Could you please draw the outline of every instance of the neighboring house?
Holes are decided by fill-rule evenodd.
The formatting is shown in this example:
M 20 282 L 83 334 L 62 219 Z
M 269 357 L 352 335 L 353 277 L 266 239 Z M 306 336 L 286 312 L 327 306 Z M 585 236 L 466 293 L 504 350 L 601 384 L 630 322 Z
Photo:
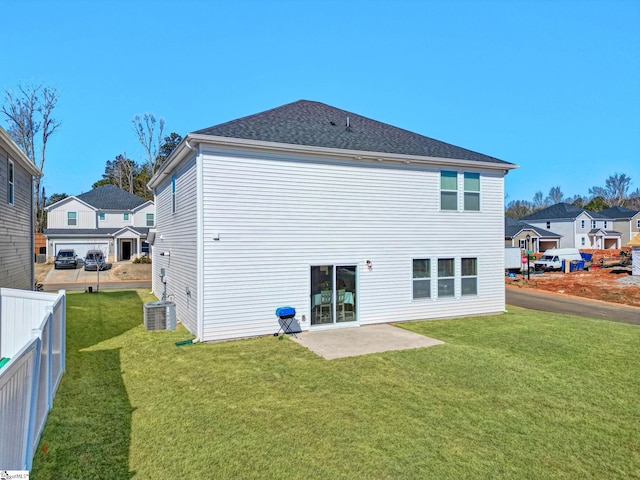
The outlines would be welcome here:
M 176 304 L 177 318 L 201 340 L 208 341 L 269 334 L 278 331 L 277 307 L 292 306 L 297 310 L 296 320 L 302 330 L 502 312 L 505 308 L 503 247 L 504 177 L 516 165 L 423 136 L 317 102 L 303 100 L 186 135 L 148 184 L 155 194 L 156 220 L 153 292 L 159 297 L 165 292 Z
M 17 289 L 34 290 L 34 189 L 33 184 L 34 178 L 43 176 L 41 172 L 27 157 L 4 129 L 0 126 L 0 287 L 8 287 Z
M 615 206 L 598 212 L 601 218 L 608 219 L 610 220 L 612 230 L 617 231 L 621 233 L 621 244 L 625 245 L 636 235 L 640 232 L 640 211 L 628 209 L 623 207 Z
M 110 262 L 133 259 L 149 252 L 149 246 L 146 241 L 148 232 L 155 224 L 155 208 L 153 202 L 127 192 L 113 185 L 104 185 L 80 195 L 68 197 L 47 207 L 47 228 L 44 233 L 47 237 L 47 256 L 50 261 L 60 249 L 74 249 L 79 258 L 84 258 L 88 250 L 96 249 L 101 250 Z
M 555 233 L 526 223 L 519 220 L 515 220 L 505 216 L 505 246 L 510 247 L 517 247 L 524 250 L 530 250 L 535 253 L 542 252 L 551 248 L 556 248 L 559 246 L 561 235 Z
M 620 248 L 622 236 L 620 232 L 613 230 L 613 221 L 609 218 L 573 205 L 564 203 L 559 203 L 521 218 L 521 221 L 533 226 L 561 235 L 559 247 L 564 248 L 568 247 L 590 249 L 609 249 Z

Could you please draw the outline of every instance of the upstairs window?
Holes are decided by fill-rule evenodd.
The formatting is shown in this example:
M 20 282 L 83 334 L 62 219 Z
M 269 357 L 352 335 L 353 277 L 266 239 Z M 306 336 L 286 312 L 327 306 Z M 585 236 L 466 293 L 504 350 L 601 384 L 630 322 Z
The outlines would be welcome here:
M 100 211 L 98 215 L 99 221 L 105 221 L 106 219 L 106 213 L 102 212 L 101 213 Z
M 546 228 L 550 230 L 551 228 L 551 223 L 552 222 L 548 221 L 546 223 Z
M 441 171 L 441 210 L 452 210 L 454 211 L 458 209 L 457 203 L 457 172 L 453 171 Z
M 438 297 L 453 297 L 455 293 L 455 263 L 453 258 L 445 258 L 443 259 L 438 259 Z
M 640 229 L 640 219 L 638 219 L 637 222 L 637 228 Z
M 172 192 L 171 191 L 172 201 L 172 213 L 176 213 L 176 174 L 172 176 L 171 184 Z
M 70 211 L 68 212 L 67 213 L 67 225 L 70 226 L 77 226 L 77 212 L 74 212 Z
M 586 225 L 585 222 L 584 218 L 582 221 L 581 219 L 581 229 L 584 229 Z
M 14 205 L 14 194 L 15 196 L 14 189 L 14 162 L 9 159 L 8 162 L 8 196 L 7 200 L 10 205 Z
M 123 221 L 129 221 L 129 213 L 123 213 Z
M 147 213 L 146 216 L 146 226 L 149 227 L 153 227 L 154 225 L 154 214 L 152 213 Z
M 413 299 L 430 298 L 431 286 L 430 275 L 431 267 L 431 263 L 430 259 L 413 259 Z
M 464 172 L 464 211 L 480 211 L 480 175 L 477 173 Z
M 604 221 L 604 229 L 607 229 L 608 227 L 608 221 Z
M 596 222 L 597 221 L 593 220 L 591 222 L 591 228 L 594 229 L 596 228 Z
M 477 295 L 477 258 L 462 258 L 461 267 L 461 295 Z

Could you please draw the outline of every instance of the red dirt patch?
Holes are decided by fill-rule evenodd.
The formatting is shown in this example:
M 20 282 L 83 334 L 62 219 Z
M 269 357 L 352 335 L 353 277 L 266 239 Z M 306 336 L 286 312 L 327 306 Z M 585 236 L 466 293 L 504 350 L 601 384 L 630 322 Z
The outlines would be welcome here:
M 511 286 L 552 292 L 640 307 L 640 278 L 631 276 L 627 273 L 614 273 L 617 269 L 603 268 L 592 268 L 588 271 L 581 271 L 568 273 L 550 272 L 542 274 L 532 273 L 529 280 L 519 275 L 514 279 L 507 278 L 506 283 Z M 595 255 L 593 264 L 597 266 L 597 260 L 604 257 L 609 258 L 614 257 L 613 252 L 606 250 L 604 254 Z

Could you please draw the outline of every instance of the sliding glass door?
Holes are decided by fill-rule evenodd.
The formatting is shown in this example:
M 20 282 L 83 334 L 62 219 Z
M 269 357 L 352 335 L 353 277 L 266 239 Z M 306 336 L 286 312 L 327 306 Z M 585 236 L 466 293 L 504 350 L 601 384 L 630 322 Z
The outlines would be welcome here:
M 347 322 L 356 322 L 356 311 L 356 265 L 350 265 L 344 266 L 338 265 L 311 266 L 311 325 L 333 324 Z

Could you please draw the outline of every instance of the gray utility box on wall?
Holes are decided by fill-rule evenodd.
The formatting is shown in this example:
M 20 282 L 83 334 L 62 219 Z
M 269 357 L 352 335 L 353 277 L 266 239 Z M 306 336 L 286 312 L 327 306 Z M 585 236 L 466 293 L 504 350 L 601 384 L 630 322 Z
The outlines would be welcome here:
M 147 330 L 175 330 L 176 324 L 175 303 L 168 301 L 158 301 L 144 304 L 144 325 Z

